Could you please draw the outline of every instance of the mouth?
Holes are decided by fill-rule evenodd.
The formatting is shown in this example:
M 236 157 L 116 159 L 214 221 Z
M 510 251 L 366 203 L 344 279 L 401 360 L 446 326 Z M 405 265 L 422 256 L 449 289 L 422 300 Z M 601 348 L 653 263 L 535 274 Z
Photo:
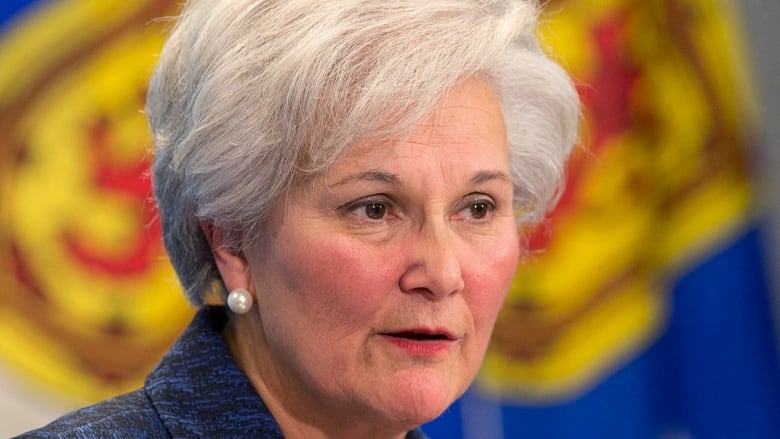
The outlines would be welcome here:
M 405 355 L 417 358 L 423 358 L 438 359 L 446 358 L 446 353 L 451 351 L 458 344 L 458 337 L 446 330 L 440 329 L 417 328 L 394 331 L 383 332 L 379 334 L 385 340 Z
M 434 342 L 441 341 L 453 341 L 457 338 L 447 331 L 441 330 L 414 329 L 412 330 L 405 330 L 394 332 L 387 332 L 381 334 L 387 337 L 403 340 L 408 340 L 418 342 L 423 342 L 430 341 Z

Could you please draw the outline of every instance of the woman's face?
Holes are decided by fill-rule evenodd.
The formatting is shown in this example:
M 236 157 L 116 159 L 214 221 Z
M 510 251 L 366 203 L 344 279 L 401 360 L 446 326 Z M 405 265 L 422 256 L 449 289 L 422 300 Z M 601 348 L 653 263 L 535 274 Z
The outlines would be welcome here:
M 505 130 L 499 104 L 491 87 L 481 80 L 470 80 L 455 88 L 428 118 L 401 145 L 360 143 L 323 178 L 296 192 L 278 204 L 271 216 L 267 237 L 247 254 L 252 289 L 256 295 L 259 333 L 254 338 L 256 365 L 267 397 L 299 416 L 328 416 L 335 422 L 365 423 L 389 429 L 408 429 L 435 418 L 467 389 L 480 366 L 498 313 L 518 261 L 519 241 L 514 219 Z

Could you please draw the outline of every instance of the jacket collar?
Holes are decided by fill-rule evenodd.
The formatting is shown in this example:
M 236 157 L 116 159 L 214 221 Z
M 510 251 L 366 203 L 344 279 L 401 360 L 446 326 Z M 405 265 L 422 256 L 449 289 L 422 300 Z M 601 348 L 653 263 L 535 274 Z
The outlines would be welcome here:
M 262 400 L 244 373 L 236 363 L 221 335 L 227 320 L 223 307 L 204 307 L 198 311 L 192 322 L 156 368 L 146 379 L 145 388 L 154 407 L 172 438 L 209 437 L 247 437 L 275 439 L 284 439 L 281 431 Z M 407 433 L 406 439 L 422 439 L 426 437 L 419 429 Z
M 221 336 L 226 320 L 224 308 L 214 307 L 205 307 L 198 311 L 193 321 L 151 374 L 147 378 L 145 386 L 148 395 L 164 424 L 173 437 L 246 437 L 283 438 L 282 433 L 267 408 L 246 376 L 234 360 Z

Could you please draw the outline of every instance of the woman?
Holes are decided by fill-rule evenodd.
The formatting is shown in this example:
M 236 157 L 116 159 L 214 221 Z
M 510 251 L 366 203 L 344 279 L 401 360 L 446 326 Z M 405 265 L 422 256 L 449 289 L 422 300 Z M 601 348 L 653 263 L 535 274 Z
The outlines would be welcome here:
M 556 199 L 565 160 L 577 135 L 578 101 L 569 77 L 540 51 L 532 35 L 538 6 L 532 2 L 473 0 L 338 1 L 282 0 L 189 1 L 172 31 L 149 87 L 147 109 L 156 149 L 153 176 L 166 248 L 188 297 L 200 310 L 192 324 L 139 390 L 64 417 L 30 436 L 273 437 L 304 438 L 423 437 L 417 427 L 437 417 L 468 388 L 482 361 L 494 323 L 516 267 L 521 249 L 518 224 L 538 220 Z

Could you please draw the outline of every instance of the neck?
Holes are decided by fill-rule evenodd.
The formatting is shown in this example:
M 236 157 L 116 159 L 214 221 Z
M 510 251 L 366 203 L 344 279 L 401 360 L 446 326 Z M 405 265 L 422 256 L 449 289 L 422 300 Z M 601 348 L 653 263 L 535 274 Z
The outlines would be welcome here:
M 245 315 L 238 318 L 233 317 L 226 326 L 223 335 L 231 353 L 240 367 L 245 373 L 279 426 L 286 439 L 368 438 L 403 439 L 407 433 L 384 428 L 344 409 L 340 410 L 333 409 L 328 402 L 314 399 L 299 382 L 294 381 L 278 367 L 270 355 L 261 325 L 249 316 Z

